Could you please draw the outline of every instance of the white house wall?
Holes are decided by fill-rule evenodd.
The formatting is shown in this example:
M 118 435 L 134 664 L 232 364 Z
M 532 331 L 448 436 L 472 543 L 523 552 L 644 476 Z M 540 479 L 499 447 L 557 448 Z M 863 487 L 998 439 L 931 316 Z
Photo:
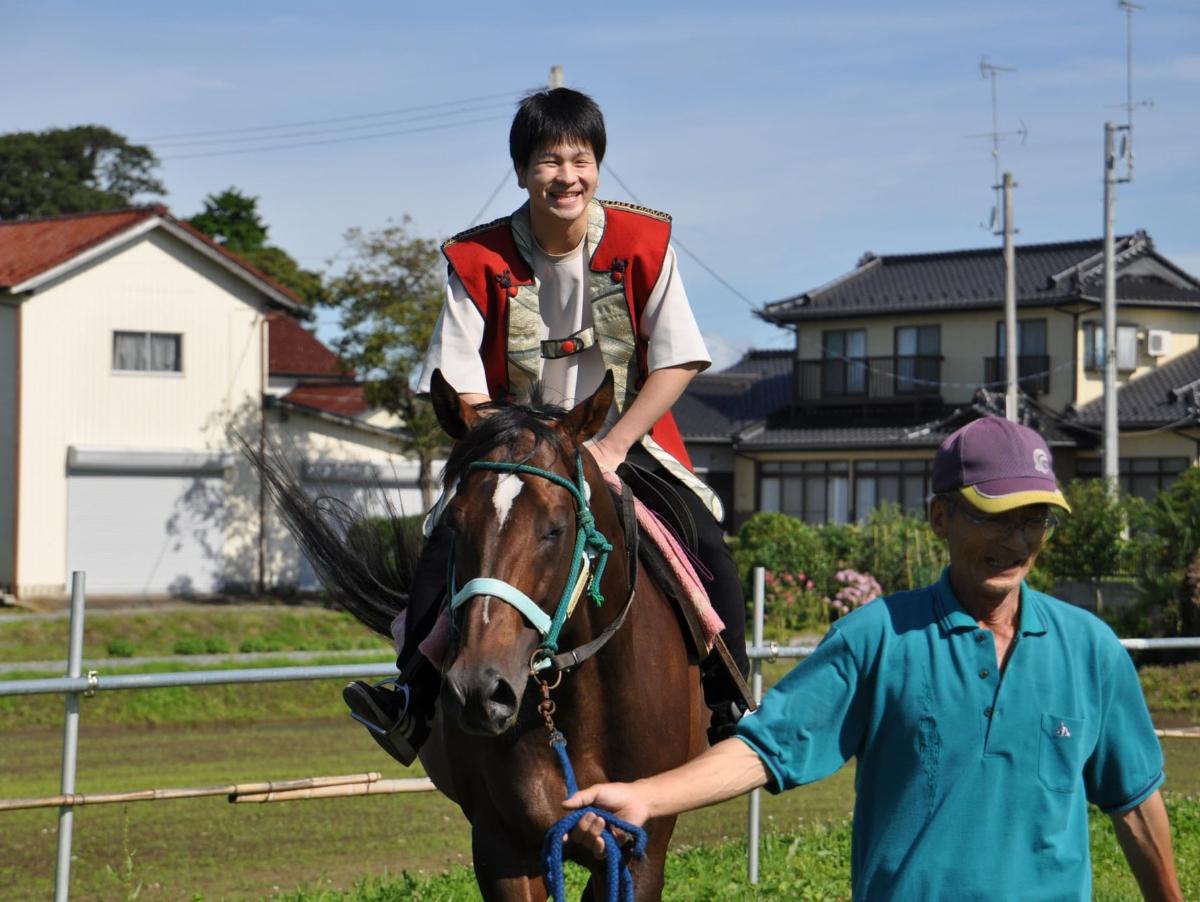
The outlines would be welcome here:
M 0 591 L 13 584 L 13 553 L 16 474 L 15 470 L 16 456 L 15 451 L 17 416 L 16 412 L 17 368 L 18 312 L 15 306 L 0 304 Z
M 383 506 L 378 498 L 381 488 L 393 510 L 405 515 L 418 515 L 424 511 L 418 484 L 418 464 L 400 455 L 391 437 L 293 410 L 276 408 L 270 412 L 267 432 L 272 447 L 283 454 L 293 472 L 301 478 L 305 489 L 311 494 L 327 494 L 359 506 L 365 504 L 372 513 L 381 513 Z M 311 588 L 310 572 L 273 503 L 268 501 L 264 542 L 265 578 L 268 586 L 278 588 Z M 313 475 L 321 471 L 321 465 L 335 465 L 339 463 L 371 464 L 378 477 L 361 481 L 323 480 Z
M 255 435 L 262 382 L 262 296 L 240 279 L 158 230 L 27 298 L 22 305 L 22 344 L 19 557 L 20 594 L 56 594 L 64 590 L 66 568 L 67 452 L 71 446 L 131 450 L 212 451 L 229 447 L 224 432 L 231 421 Z M 112 370 L 113 331 L 181 333 L 182 373 L 117 373 Z M 258 523 L 252 517 L 231 522 L 225 541 L 233 551 L 256 539 Z M 235 473 L 228 475 L 229 489 L 239 488 Z

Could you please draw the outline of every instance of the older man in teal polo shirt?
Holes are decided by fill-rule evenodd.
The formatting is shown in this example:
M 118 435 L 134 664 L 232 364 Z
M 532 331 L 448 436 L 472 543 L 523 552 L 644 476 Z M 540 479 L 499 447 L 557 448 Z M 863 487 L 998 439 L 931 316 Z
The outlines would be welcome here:
M 1091 899 L 1087 802 L 1109 813 L 1129 864 L 1146 898 L 1180 899 L 1167 818 L 1160 794 L 1163 760 L 1132 662 L 1110 629 L 1092 615 L 1030 588 L 1023 582 L 1059 512 L 1070 513 L 1053 474 L 1049 449 L 1034 430 L 991 416 L 969 424 L 946 439 L 935 457 L 929 518 L 936 534 L 948 544 L 950 563 L 937 584 L 880 599 L 837 621 L 812 656 L 773 688 L 756 714 L 744 718 L 736 734 L 682 767 L 636 783 L 590 786 L 567 801 L 567 807 L 597 804 L 634 823 L 722 801 L 763 785 L 775 793 L 829 776 L 853 756 L 857 763 L 851 870 L 854 899 L 1034 900 Z M 588 814 L 574 837 L 599 845 L 599 823 Z

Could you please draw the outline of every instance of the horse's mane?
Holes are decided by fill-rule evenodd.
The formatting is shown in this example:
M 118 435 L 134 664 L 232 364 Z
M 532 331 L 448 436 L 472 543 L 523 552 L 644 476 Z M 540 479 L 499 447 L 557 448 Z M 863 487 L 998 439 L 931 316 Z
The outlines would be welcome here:
M 504 402 L 491 402 L 478 408 L 483 415 L 481 419 L 453 448 L 445 466 L 442 479 L 445 486 L 451 485 L 463 475 L 470 463 L 482 459 L 497 448 L 510 447 L 525 433 L 532 434 L 535 449 L 544 443 L 557 455 L 564 451 L 561 437 L 555 428 L 557 423 L 567 412 L 565 408 L 535 401 L 529 404 L 516 404 Z

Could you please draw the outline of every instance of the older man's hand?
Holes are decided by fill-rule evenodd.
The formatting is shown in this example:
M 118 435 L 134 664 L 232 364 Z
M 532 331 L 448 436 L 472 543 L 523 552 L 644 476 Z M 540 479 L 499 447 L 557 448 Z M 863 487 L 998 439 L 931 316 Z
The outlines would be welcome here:
M 562 803 L 565 808 L 572 809 L 593 806 L 604 809 L 623 820 L 638 826 L 643 826 L 649 816 L 649 810 L 632 783 L 609 783 L 591 786 L 576 793 Z M 605 849 L 602 835 L 605 825 L 603 819 L 588 811 L 566 838 L 590 850 L 597 859 L 603 859 Z M 613 831 L 618 841 L 622 842 L 625 835 L 619 831 Z

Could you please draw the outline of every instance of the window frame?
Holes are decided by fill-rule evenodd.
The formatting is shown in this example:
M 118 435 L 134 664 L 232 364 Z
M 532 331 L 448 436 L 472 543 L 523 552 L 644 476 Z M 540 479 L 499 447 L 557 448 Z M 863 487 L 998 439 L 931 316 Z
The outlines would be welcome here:
M 110 372 L 115 375 L 152 376 L 168 376 L 181 377 L 184 371 L 183 350 L 183 332 L 163 332 L 147 330 L 113 329 L 111 343 Z M 147 364 L 145 368 L 127 368 L 119 367 L 117 345 L 119 339 L 124 336 L 141 336 L 144 341 L 144 358 Z M 175 341 L 175 369 L 160 369 L 152 367 L 153 361 L 152 345 L 155 338 L 169 338 Z
M 1102 372 L 1104 351 L 1103 338 L 1103 323 L 1090 320 L 1081 324 L 1083 337 L 1083 365 L 1086 372 Z M 1117 367 L 1118 372 L 1130 373 L 1138 368 L 1138 353 L 1137 325 L 1132 323 L 1117 323 L 1117 348 L 1118 352 Z M 1128 334 L 1133 329 L 1133 359 L 1130 365 L 1123 365 L 1120 354 L 1120 339 L 1122 332 Z M 1097 336 L 1101 337 L 1098 347 Z

